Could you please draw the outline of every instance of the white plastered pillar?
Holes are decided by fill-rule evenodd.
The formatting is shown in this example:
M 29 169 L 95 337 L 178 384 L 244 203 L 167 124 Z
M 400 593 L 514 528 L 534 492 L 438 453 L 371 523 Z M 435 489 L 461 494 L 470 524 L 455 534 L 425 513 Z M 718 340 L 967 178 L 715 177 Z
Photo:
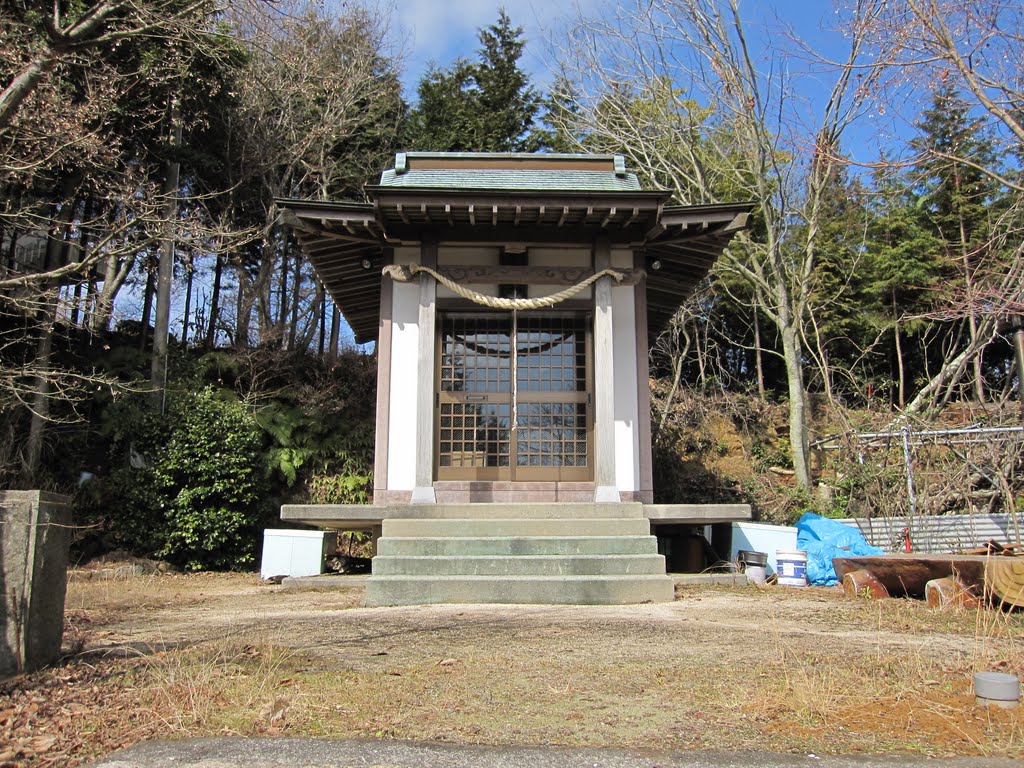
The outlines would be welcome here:
M 594 298 L 594 393 L 595 502 L 620 502 L 620 495 L 616 484 L 615 447 L 614 382 L 612 289 L 610 276 L 603 276 L 595 282 Z M 596 272 L 611 267 L 611 252 L 609 239 L 605 236 L 598 236 L 593 245 L 593 264 Z
M 418 375 L 416 405 L 416 431 L 415 484 L 411 498 L 412 504 L 432 504 L 437 502 L 433 486 L 433 473 L 434 419 L 436 284 L 433 278 L 421 272 L 420 279 L 420 293 L 418 317 L 418 338 L 417 369 Z M 420 263 L 424 266 L 437 269 L 437 242 L 425 241 L 421 245 Z

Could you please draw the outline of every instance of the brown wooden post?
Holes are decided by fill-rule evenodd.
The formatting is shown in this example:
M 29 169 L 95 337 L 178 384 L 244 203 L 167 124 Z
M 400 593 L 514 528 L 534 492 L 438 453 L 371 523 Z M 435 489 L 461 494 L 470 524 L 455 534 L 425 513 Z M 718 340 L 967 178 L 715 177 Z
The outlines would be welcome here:
M 650 388 L 649 384 L 650 374 L 648 345 L 647 296 L 646 278 L 641 278 L 634 287 L 636 338 L 637 393 L 638 404 L 637 417 L 639 480 L 637 500 L 647 503 L 653 503 L 653 469 Z M 642 254 L 634 252 L 634 268 L 638 272 L 644 268 L 644 258 Z
M 383 279 L 381 289 L 379 329 L 376 347 L 377 365 L 377 385 L 374 464 L 374 487 L 373 504 L 383 504 L 388 491 L 388 468 L 390 413 L 390 386 L 392 366 L 392 324 L 393 302 L 393 280 Z M 392 263 L 390 258 L 385 256 L 387 263 Z

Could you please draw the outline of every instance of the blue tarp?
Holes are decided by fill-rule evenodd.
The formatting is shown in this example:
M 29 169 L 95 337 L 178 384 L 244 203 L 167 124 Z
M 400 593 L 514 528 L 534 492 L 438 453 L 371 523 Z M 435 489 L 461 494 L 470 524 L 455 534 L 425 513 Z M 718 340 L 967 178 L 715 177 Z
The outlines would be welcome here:
M 884 554 L 884 550 L 869 544 L 857 528 L 811 513 L 806 513 L 796 522 L 797 534 L 797 547 L 807 553 L 807 583 L 818 586 L 830 586 L 838 583 L 832 561 L 832 557 L 851 556 L 863 556 Z

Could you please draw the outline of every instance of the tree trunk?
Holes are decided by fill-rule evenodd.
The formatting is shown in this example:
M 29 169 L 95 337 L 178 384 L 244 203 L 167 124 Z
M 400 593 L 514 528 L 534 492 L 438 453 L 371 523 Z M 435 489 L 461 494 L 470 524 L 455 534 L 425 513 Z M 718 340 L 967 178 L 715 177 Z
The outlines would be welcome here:
M 80 281 L 75 283 L 71 301 L 70 324 L 73 327 L 78 327 L 80 316 L 80 305 L 82 301 L 82 284 Z
M 1015 365 L 1017 377 L 1017 389 L 1022 421 L 1024 424 L 1024 328 L 1017 328 L 1014 334 Z
M 29 429 L 25 449 L 25 464 L 27 479 L 32 485 L 39 485 L 45 430 L 50 417 L 51 384 L 50 375 L 52 360 L 53 336 L 60 298 L 60 287 L 44 284 L 39 287 L 39 299 L 41 307 L 38 312 L 39 326 L 34 365 L 36 371 Z M 60 199 L 64 202 L 59 212 L 55 211 L 45 253 L 45 269 L 52 269 L 60 266 L 60 260 L 66 256 L 66 239 L 75 208 L 74 194 L 82 178 L 82 173 L 72 172 L 63 180 Z
M 997 336 L 997 326 L 993 319 L 985 316 L 979 325 L 979 338 L 953 357 L 946 360 L 939 370 L 908 404 L 905 413 L 917 413 L 927 408 L 932 404 L 940 390 L 944 389 L 948 390 L 961 378 L 976 354 Z
M 51 388 L 49 375 L 51 368 L 53 338 L 58 302 L 58 288 L 47 289 L 43 296 L 43 307 L 39 314 L 40 320 L 38 337 L 34 364 L 37 371 L 32 399 L 30 426 L 26 442 L 25 455 L 26 479 L 30 486 L 38 486 L 42 463 L 42 456 L 46 426 L 50 415 L 50 398 Z
M 332 319 L 330 339 L 328 351 L 328 358 L 332 361 L 336 360 L 338 355 L 341 317 L 341 314 L 336 304 L 332 300 Z
M 223 257 L 219 250 L 216 257 L 214 281 L 210 303 L 210 310 L 209 323 L 206 334 L 204 346 L 208 349 L 212 349 L 215 345 L 217 324 L 219 313 L 219 305 L 223 265 Z
M 124 283 L 134 268 L 136 260 L 134 255 L 128 256 L 122 264 L 116 254 L 109 254 L 104 269 L 103 285 L 94 301 L 94 310 L 91 317 L 90 326 L 93 332 L 100 332 L 106 329 L 110 322 L 116 297 Z M 148 323 L 148 310 L 145 310 L 145 322 Z M 151 288 L 147 277 L 147 290 Z M 147 270 L 149 265 L 147 256 Z
M 701 330 L 699 322 L 695 322 L 694 327 L 695 342 L 694 347 L 697 356 L 699 389 L 703 393 L 706 389 L 705 350 L 701 341 Z
M 822 379 L 822 386 L 827 400 L 831 407 L 835 408 L 835 401 L 831 379 L 831 372 L 829 364 L 828 352 L 822 341 L 822 336 L 817 322 L 812 314 L 811 319 L 814 332 L 814 341 L 816 349 L 818 363 Z
M 673 366 L 673 379 L 671 387 L 662 410 L 658 425 L 658 434 L 662 431 L 666 423 L 671 409 L 671 405 L 673 401 L 681 380 L 682 369 L 691 344 L 691 338 L 684 326 L 679 330 L 685 341 L 684 347 L 678 353 L 675 358 Z
M 7 126 L 23 101 L 39 84 L 56 65 L 57 57 L 51 53 L 32 60 L 11 81 L 0 94 L 0 129 Z
M 13 272 L 16 268 L 16 262 L 17 244 L 19 237 L 18 231 L 12 227 L 10 234 L 10 239 L 7 257 L 7 272 Z
M 288 310 L 290 304 L 288 290 L 289 259 L 286 243 L 282 250 L 279 287 L 279 298 L 278 315 L 276 324 L 279 335 L 278 341 L 282 348 L 286 345 L 286 334 Z
M 811 478 L 809 456 L 809 441 L 806 414 L 806 395 L 804 383 L 802 363 L 802 352 L 798 329 L 793 324 L 783 324 L 780 329 L 786 370 L 789 400 L 789 432 L 792 458 L 796 481 L 799 487 L 809 491 L 811 487 Z
M 900 331 L 900 327 L 898 323 L 894 326 L 895 344 L 895 349 L 898 378 L 898 407 L 902 410 L 905 406 L 906 402 L 905 395 L 905 368 L 904 364 Z
M 969 310 L 968 317 L 971 343 L 975 345 L 978 335 L 978 321 L 973 292 L 973 268 L 970 259 L 966 227 L 962 213 L 959 217 L 959 227 L 962 262 L 965 274 L 965 286 L 967 294 Z M 975 396 L 979 403 L 985 403 L 985 388 L 983 374 L 983 349 L 979 351 L 973 361 L 974 383 Z
M 287 349 L 294 349 L 295 347 L 299 317 L 299 311 L 301 284 L 301 259 L 297 254 L 292 258 L 294 270 L 290 308 L 290 320 L 287 335 Z M 285 247 L 288 247 L 287 242 Z
M 74 244 L 74 260 L 81 262 L 88 256 L 88 225 L 95 213 L 95 200 L 90 196 L 83 201 L 81 224 L 78 229 L 78 236 Z M 80 317 L 84 328 L 87 314 L 83 307 L 86 300 L 83 296 L 83 281 L 93 274 L 94 267 L 90 267 L 86 275 L 81 275 L 75 285 L 71 316 L 71 325 L 78 328 Z M 84 287 L 88 289 L 88 281 Z
M 151 384 L 154 394 L 154 400 L 163 412 L 164 390 L 167 378 L 167 372 L 171 290 L 175 249 L 175 223 L 178 207 L 177 196 L 180 168 L 176 151 L 181 147 L 182 131 L 180 104 L 175 95 L 170 108 L 170 141 L 172 157 L 168 162 L 163 186 L 164 206 L 164 236 L 160 244 L 159 271 L 157 285 L 157 309 L 154 330 L 154 341 L 151 371 Z
M 892 303 L 894 323 L 894 344 L 897 373 L 897 395 L 896 400 L 898 408 L 902 410 L 905 405 L 905 373 L 902 349 L 902 342 L 900 334 L 900 323 L 898 315 L 898 310 L 895 291 L 892 292 Z
M 754 330 L 754 342 L 755 362 L 758 394 L 762 400 L 765 396 L 765 391 L 761 341 L 760 330 L 759 315 L 755 307 L 753 312 Z
M 8 228 L 4 226 L 3 221 L 0 219 L 0 248 L 1 250 L 8 234 Z M 10 272 L 10 267 L 5 263 L 0 266 L 0 273 L 6 278 Z M 13 248 L 15 244 L 17 236 L 16 228 L 12 227 L 10 229 L 11 244 Z
M 186 291 L 183 312 L 182 326 L 180 342 L 182 349 L 187 348 L 191 307 L 192 294 L 194 278 L 194 265 L 190 257 L 185 264 L 187 274 L 186 281 Z
M 316 336 L 318 322 L 316 321 L 321 314 L 321 308 L 325 300 L 325 294 L 323 286 L 317 281 L 314 296 L 307 309 L 302 315 L 307 320 L 301 334 L 297 334 L 295 344 L 292 348 L 304 351 L 308 351 L 312 346 Z
M 87 292 L 83 317 L 82 322 L 82 327 L 90 330 L 89 339 L 90 347 L 93 343 L 93 333 L 92 335 L 93 320 L 96 308 L 97 285 L 95 280 L 90 279 L 87 284 Z
M 251 323 L 252 301 L 246 298 L 246 283 L 247 277 L 244 273 L 244 267 L 238 266 L 236 272 L 237 285 L 236 308 L 236 326 L 235 347 L 239 349 L 248 348 Z
M 319 309 L 319 327 L 318 350 L 318 357 L 323 358 L 324 354 L 326 330 L 326 324 L 327 302 L 325 297 L 322 297 Z M 322 284 L 318 287 L 322 290 Z
M 152 312 L 153 298 L 155 286 L 155 274 L 151 258 L 147 255 L 146 260 L 147 277 L 144 292 L 144 299 L 141 319 L 140 342 L 140 351 L 145 352 L 148 344 L 150 319 Z

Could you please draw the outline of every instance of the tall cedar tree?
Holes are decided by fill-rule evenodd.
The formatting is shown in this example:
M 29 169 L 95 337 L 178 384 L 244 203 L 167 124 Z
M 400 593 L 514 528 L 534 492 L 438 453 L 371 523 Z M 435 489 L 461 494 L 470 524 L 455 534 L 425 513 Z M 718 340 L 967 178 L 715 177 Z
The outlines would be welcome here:
M 924 316 L 937 300 L 942 278 L 941 248 L 919 196 L 902 176 L 880 171 L 873 178 L 874 195 L 868 229 L 865 265 L 871 296 L 865 302 L 865 308 L 879 332 L 883 332 L 884 361 L 865 383 L 875 389 L 887 384 L 890 404 L 903 408 L 911 391 L 929 368 L 929 355 L 939 354 L 939 349 L 929 352 L 926 333 L 930 326 Z M 879 164 L 884 169 L 891 165 L 884 157 Z
M 939 238 L 951 270 L 960 273 L 962 287 L 963 303 L 970 307 L 967 318 L 969 337 L 972 343 L 977 340 L 979 319 L 974 308 L 975 275 L 989 259 L 988 208 L 995 194 L 994 181 L 981 169 L 992 166 L 994 159 L 992 144 L 985 135 L 980 120 L 969 117 L 969 106 L 953 85 L 945 85 L 934 94 L 931 108 L 926 110 L 918 126 L 921 135 L 911 141 L 911 146 L 921 153 L 918 186 L 930 222 Z M 980 353 L 974 360 L 974 396 L 979 400 L 985 400 L 983 362 Z
M 409 150 L 438 151 L 529 152 L 542 148 L 543 139 L 534 129 L 534 119 L 542 103 L 540 93 L 530 85 L 529 76 L 518 66 L 525 44 L 522 27 L 513 27 L 507 14 L 501 10 L 496 24 L 479 30 L 478 37 L 481 44 L 476 63 L 459 58 L 446 70 L 432 68 L 420 81 L 418 88 L 418 106 L 410 112 L 404 145 Z

